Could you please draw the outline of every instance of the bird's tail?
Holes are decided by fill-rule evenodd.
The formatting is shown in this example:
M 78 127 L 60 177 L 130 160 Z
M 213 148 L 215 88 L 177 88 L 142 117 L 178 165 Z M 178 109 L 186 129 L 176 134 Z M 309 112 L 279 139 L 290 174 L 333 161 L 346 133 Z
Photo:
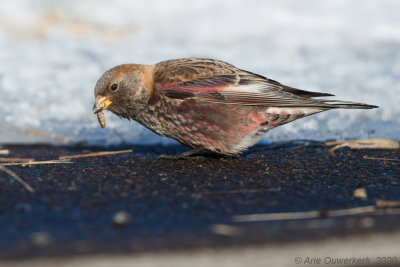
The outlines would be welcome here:
M 334 108 L 351 109 L 369 109 L 378 108 L 378 106 L 361 103 L 347 101 L 333 100 L 321 100 L 321 102 L 330 106 L 334 109 Z

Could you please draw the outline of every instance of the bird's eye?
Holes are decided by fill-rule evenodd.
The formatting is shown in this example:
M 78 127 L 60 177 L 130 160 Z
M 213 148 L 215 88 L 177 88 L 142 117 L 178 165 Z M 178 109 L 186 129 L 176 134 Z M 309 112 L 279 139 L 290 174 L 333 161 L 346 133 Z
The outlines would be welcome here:
M 113 84 L 110 89 L 113 91 L 116 91 L 118 89 L 118 85 L 117 84 Z

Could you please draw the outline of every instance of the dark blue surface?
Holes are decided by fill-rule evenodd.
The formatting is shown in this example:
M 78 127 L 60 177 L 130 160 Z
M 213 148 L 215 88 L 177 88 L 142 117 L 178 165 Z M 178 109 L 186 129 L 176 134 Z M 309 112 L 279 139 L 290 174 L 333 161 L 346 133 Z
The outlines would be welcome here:
M 352 150 L 344 148 L 331 155 L 327 148 L 316 143 L 310 143 L 306 146 L 295 143 L 282 145 L 257 146 L 239 158 L 218 158 L 198 156 L 179 161 L 155 160 L 159 153 L 180 153 L 186 149 L 180 146 L 158 147 L 147 147 L 133 146 L 134 153 L 73 159 L 74 164 L 37 165 L 30 167 L 15 166 L 9 167 L 29 183 L 36 191 L 32 194 L 5 173 L 0 172 L 0 258 L 17 258 L 41 256 L 64 256 L 83 253 L 125 253 L 172 249 L 236 246 L 274 242 L 291 242 L 300 240 L 319 239 L 335 236 L 399 230 L 398 215 L 373 216 L 374 224 L 369 227 L 358 227 L 365 216 L 352 217 L 353 224 L 349 224 L 349 218 L 345 217 L 325 219 L 323 215 L 326 210 L 373 205 L 377 199 L 400 200 L 400 162 L 362 159 L 364 155 L 399 159 L 400 150 Z M 306 211 L 316 210 L 321 211 L 320 228 L 310 228 L 308 220 L 237 223 L 232 221 L 232 216 L 242 214 Z M 56 159 L 60 156 L 98 151 L 98 148 L 29 146 L 10 146 L 10 157 L 32 157 L 39 160 Z M 241 228 L 241 234 L 234 236 L 217 235 L 212 229 L 214 224 L 225 224 Z M 122 209 L 131 215 L 131 223 L 122 229 L 112 225 L 113 215 Z M 47 232 L 51 237 L 51 242 L 45 247 L 37 247 L 31 239 L 34 232 Z M 365 187 L 368 197 L 365 201 L 354 197 L 353 192 L 359 187 Z

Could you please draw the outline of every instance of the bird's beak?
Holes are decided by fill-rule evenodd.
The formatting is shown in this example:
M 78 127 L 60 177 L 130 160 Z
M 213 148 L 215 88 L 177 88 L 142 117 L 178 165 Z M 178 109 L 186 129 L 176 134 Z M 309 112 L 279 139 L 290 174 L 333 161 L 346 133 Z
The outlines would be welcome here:
M 108 108 L 112 103 L 112 102 L 108 97 L 102 96 L 96 96 L 95 104 L 93 109 L 95 110 L 94 113 L 96 114 Z

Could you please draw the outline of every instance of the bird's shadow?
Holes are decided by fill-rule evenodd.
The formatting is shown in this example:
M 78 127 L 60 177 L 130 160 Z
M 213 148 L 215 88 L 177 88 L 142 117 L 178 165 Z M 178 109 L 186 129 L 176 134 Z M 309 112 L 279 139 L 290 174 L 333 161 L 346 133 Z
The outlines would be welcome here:
M 250 157 L 254 154 L 258 154 L 264 151 L 269 150 L 273 150 L 293 148 L 301 146 L 306 146 L 311 147 L 322 146 L 323 142 L 316 141 L 310 140 L 293 140 L 289 141 L 279 142 L 268 144 L 264 144 L 260 143 L 253 146 L 246 150 L 238 156 L 227 156 L 219 154 L 214 153 L 200 152 L 188 157 L 189 158 L 206 158 L 210 159 L 231 158 L 245 158 Z M 190 148 L 183 145 L 177 144 L 167 144 L 169 145 L 161 144 L 150 145 L 136 144 L 130 145 L 123 145 L 108 147 L 107 150 L 114 150 L 133 149 L 133 153 L 145 156 L 151 156 L 157 157 L 161 155 L 178 155 L 186 151 L 190 150 Z M 94 148 L 97 150 L 100 148 Z

